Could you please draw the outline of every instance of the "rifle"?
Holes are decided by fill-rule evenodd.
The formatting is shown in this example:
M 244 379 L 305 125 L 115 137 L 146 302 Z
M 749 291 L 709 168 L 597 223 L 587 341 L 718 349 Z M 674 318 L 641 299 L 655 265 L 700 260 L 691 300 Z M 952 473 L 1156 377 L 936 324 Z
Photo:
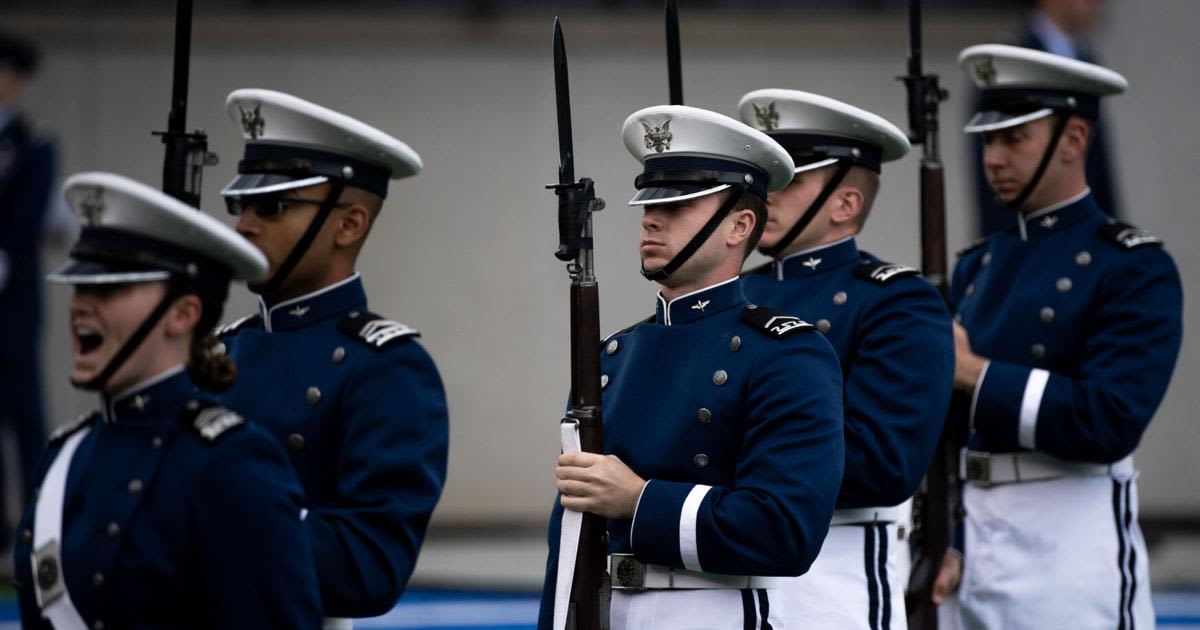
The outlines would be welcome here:
M 566 262 L 570 279 L 571 357 L 571 379 L 572 405 L 562 422 L 577 424 L 583 452 L 604 453 L 604 444 L 601 409 L 599 300 L 593 260 L 592 213 L 604 208 L 604 200 L 596 198 L 593 180 L 586 178 L 575 179 L 567 61 L 561 23 L 555 18 L 553 51 L 560 158 L 558 183 L 546 187 L 553 190 L 558 198 L 559 248 L 554 254 L 558 260 Z M 608 628 L 607 567 L 608 536 L 605 519 L 595 514 L 583 513 L 567 617 L 567 628 L 579 630 L 600 630 Z
M 203 130 L 197 130 L 190 133 L 185 132 L 188 92 L 192 13 L 192 0 L 177 0 L 176 9 L 172 95 L 167 130 L 152 133 L 162 138 L 162 142 L 166 145 L 163 168 L 163 192 L 195 208 L 200 208 L 202 167 L 215 165 L 218 161 L 217 154 L 207 151 L 207 136 Z
M 665 7 L 665 21 L 668 63 L 669 95 L 671 105 L 683 105 L 680 40 L 679 29 L 678 11 L 674 0 L 666 0 Z
M 921 0 L 910 0 L 908 74 L 897 78 L 906 84 L 908 99 L 909 136 L 912 144 L 924 147 L 920 167 L 920 213 L 921 265 L 924 276 L 946 299 L 948 295 L 944 175 L 939 153 L 938 130 L 938 108 L 948 94 L 940 87 L 937 74 L 924 74 L 922 65 Z M 951 502 L 957 502 L 957 445 L 961 440 L 950 423 L 945 423 L 930 467 L 914 498 L 913 508 L 915 525 L 912 534 L 916 550 L 906 595 L 908 626 L 914 630 L 937 630 L 937 609 L 931 599 L 933 585 L 950 541 L 953 512 Z

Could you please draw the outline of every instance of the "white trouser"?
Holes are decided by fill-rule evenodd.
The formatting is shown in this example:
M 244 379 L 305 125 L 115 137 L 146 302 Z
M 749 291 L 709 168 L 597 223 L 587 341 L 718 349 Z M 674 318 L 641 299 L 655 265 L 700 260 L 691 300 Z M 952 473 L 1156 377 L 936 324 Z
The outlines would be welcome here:
M 673 590 L 650 590 L 639 592 L 613 591 L 610 617 L 612 630 L 743 630 L 751 627 L 759 630 L 796 628 L 800 626 L 786 625 L 775 606 L 778 596 L 776 589 L 699 589 L 689 590 L 677 589 Z
M 1110 475 L 1071 476 L 1039 482 L 1004 484 L 985 489 L 968 483 L 964 486 L 965 526 L 965 567 L 958 603 L 959 628 L 1017 630 L 1055 628 L 1083 630 L 1153 630 L 1155 622 L 1151 601 L 1146 547 L 1137 520 L 1136 473 Z
M 908 576 L 906 571 L 907 541 L 899 539 L 899 526 L 895 523 L 841 525 L 831 527 L 818 556 L 807 573 L 799 577 L 785 579 L 779 590 L 779 610 L 788 627 L 821 630 L 902 630 L 907 627 L 904 604 L 904 591 Z

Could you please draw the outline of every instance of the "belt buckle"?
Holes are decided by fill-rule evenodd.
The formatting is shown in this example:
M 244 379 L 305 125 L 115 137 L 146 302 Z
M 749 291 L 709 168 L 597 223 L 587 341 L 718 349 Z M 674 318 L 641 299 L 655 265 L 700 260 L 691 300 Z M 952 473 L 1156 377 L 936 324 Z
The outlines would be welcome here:
M 632 554 L 611 554 L 609 559 L 610 563 L 611 589 L 616 590 L 621 590 L 639 592 L 645 591 L 646 565 L 637 560 Z
M 37 601 L 40 608 L 44 609 L 64 595 L 65 589 L 64 581 L 61 575 L 61 564 L 59 560 L 59 542 L 52 539 L 34 552 L 33 556 L 35 573 L 34 578 L 36 589 Z
M 986 488 L 993 485 L 991 473 L 991 454 L 987 452 L 966 451 L 965 456 L 965 477 L 967 481 Z

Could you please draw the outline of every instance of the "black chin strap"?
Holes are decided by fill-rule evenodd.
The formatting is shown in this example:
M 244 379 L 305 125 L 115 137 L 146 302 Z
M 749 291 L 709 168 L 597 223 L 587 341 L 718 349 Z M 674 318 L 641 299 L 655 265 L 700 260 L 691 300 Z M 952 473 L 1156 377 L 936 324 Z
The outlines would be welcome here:
M 168 282 L 166 293 L 155 308 L 122 346 L 98 375 L 87 381 L 83 382 L 71 379 L 73 385 L 84 390 L 93 391 L 101 390 L 112 376 L 138 347 L 157 324 L 168 309 L 183 292 L 175 286 L 175 282 Z
M 1051 160 L 1069 119 L 1069 114 L 1062 112 L 1056 112 L 1059 118 L 1054 127 L 1049 145 L 1043 155 L 1038 167 L 1030 181 L 1016 198 L 1005 205 L 1012 210 L 1018 211 L 1032 193 L 1042 178 Z
M 735 184 L 731 186 L 731 193 L 714 214 L 695 236 L 687 243 L 675 257 L 660 269 L 653 271 L 647 271 L 643 263 L 641 270 L 642 275 L 648 280 L 658 282 L 664 281 L 690 258 L 713 233 L 723 220 L 728 216 L 732 209 L 746 192 L 747 188 L 745 184 Z
M 809 225 L 816 215 L 842 182 L 854 164 L 851 159 L 839 159 L 837 169 L 818 195 L 810 205 L 802 216 L 774 246 L 758 248 L 760 252 L 772 258 L 777 258 L 803 231 Z
M 247 287 L 252 291 L 261 295 L 268 296 L 279 288 L 303 257 L 332 212 L 345 187 L 345 182 L 338 180 L 333 180 L 331 189 L 307 229 L 292 249 L 288 256 L 273 275 L 265 283 L 250 283 Z

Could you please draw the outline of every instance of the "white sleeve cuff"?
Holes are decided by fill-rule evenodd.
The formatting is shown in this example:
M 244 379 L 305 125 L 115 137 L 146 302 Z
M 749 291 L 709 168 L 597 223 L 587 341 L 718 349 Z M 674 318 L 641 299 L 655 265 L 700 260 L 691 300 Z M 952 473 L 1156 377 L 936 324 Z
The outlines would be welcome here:
M 978 401 L 987 372 L 991 362 L 990 359 L 985 361 L 983 368 L 982 368 L 975 384 L 972 396 L 969 414 L 969 430 L 974 433 L 975 427 L 975 421 L 976 409 Z
M 1050 373 L 1042 369 L 1032 369 L 1026 383 L 1022 400 L 1018 429 L 1018 442 L 1020 446 L 1027 449 L 1034 450 L 1035 446 L 1037 421 L 1041 403 Z
M 698 555 L 697 538 L 697 526 L 698 512 L 704 498 L 712 486 L 704 485 L 695 485 L 689 493 L 682 506 L 679 524 L 679 534 L 680 556 L 685 568 L 694 571 L 702 571 Z

